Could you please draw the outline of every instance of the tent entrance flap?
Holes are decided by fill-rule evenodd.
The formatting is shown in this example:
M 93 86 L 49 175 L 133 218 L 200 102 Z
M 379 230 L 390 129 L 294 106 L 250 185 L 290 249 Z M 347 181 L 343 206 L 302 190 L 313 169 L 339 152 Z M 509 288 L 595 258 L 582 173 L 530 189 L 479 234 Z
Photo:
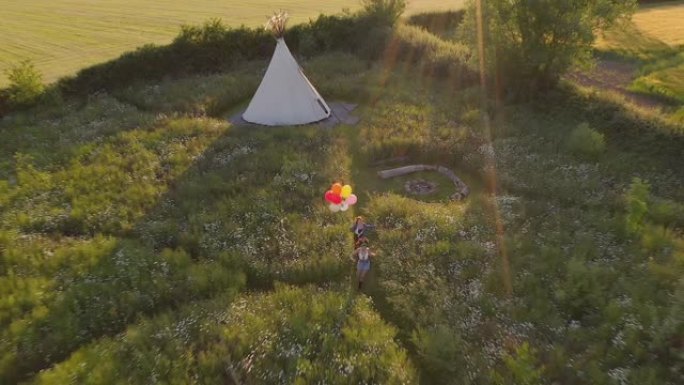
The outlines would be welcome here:
M 329 110 L 326 107 L 323 102 L 320 98 L 317 98 L 316 100 L 318 104 L 322 109 L 326 115 L 329 114 Z

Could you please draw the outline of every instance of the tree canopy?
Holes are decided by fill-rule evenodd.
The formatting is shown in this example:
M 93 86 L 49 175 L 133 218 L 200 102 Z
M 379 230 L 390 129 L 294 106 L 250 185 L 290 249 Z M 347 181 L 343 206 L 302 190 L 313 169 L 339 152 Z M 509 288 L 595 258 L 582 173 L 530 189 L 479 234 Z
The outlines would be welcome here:
M 507 89 L 522 93 L 546 89 L 556 84 L 562 74 L 576 64 L 590 63 L 592 47 L 598 32 L 621 20 L 629 17 L 635 9 L 636 0 L 488 0 L 482 2 L 483 11 L 485 58 L 486 68 L 500 80 Z M 476 5 L 472 2 L 460 32 L 473 48 L 477 49 Z

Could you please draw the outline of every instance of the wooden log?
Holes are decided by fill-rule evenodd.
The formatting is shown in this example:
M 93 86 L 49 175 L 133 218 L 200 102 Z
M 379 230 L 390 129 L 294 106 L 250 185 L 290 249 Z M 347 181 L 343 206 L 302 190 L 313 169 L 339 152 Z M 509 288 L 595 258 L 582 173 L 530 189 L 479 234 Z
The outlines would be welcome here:
M 411 166 L 406 166 L 398 168 L 380 171 L 379 170 L 378 174 L 381 178 L 386 179 L 403 175 L 416 172 L 430 170 L 435 170 L 436 168 L 435 166 L 421 165 L 409 165 Z

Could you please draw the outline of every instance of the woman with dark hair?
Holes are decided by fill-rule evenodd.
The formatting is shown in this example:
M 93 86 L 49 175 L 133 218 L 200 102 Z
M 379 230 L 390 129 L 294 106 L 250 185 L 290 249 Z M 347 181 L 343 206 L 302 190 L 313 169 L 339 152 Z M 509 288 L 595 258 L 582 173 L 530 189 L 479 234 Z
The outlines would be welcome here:
M 363 217 L 359 216 L 357 216 L 354 223 L 351 228 L 352 233 L 353 231 L 354 237 L 354 244 L 356 245 L 359 241 L 360 238 L 365 238 L 365 234 L 367 227 L 366 223 L 364 222 Z

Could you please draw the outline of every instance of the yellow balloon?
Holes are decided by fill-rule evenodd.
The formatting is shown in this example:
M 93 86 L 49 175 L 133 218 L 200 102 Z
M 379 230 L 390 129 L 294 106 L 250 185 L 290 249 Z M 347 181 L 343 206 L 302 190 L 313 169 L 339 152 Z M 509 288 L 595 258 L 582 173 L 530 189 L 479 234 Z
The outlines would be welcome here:
M 344 185 L 341 190 L 340 195 L 341 197 L 345 199 L 349 197 L 352 193 L 352 187 L 349 185 Z

